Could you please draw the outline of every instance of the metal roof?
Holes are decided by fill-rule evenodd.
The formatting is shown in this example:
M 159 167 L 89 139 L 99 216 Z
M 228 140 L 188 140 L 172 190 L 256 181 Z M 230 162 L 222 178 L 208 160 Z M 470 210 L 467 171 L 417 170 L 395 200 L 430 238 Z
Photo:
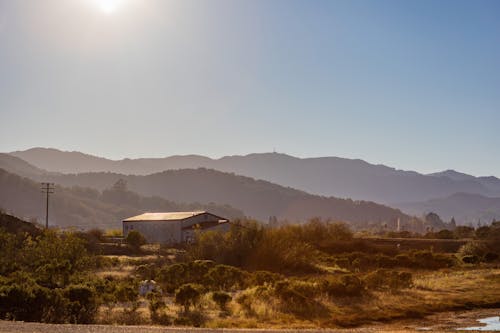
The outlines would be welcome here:
M 168 212 L 150 213 L 146 213 L 125 219 L 123 222 L 144 221 L 168 221 L 181 220 L 206 213 L 206 211 L 193 211 L 191 212 Z

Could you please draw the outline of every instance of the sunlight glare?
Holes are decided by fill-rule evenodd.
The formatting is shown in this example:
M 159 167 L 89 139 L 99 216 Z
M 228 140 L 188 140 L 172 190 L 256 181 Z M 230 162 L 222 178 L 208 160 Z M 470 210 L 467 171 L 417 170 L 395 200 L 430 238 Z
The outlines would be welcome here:
M 111 14 L 115 12 L 122 4 L 124 0 L 95 0 L 95 2 L 97 6 L 103 13 L 107 14 Z

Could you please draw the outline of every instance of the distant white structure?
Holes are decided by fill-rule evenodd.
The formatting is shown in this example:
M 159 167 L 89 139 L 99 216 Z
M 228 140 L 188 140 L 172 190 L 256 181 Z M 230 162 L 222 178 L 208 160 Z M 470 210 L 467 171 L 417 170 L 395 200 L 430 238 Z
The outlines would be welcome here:
M 174 212 L 152 213 L 146 213 L 136 216 L 128 218 L 122 221 L 123 227 L 123 234 L 125 238 L 131 230 L 136 230 L 143 235 L 148 243 L 173 244 L 193 241 L 196 229 L 202 232 L 210 230 L 218 230 L 225 231 L 229 230 L 229 220 L 205 211 L 194 211 L 192 212 Z
M 139 294 L 140 296 L 144 296 L 148 294 L 150 292 L 157 291 L 161 293 L 161 289 L 158 285 L 154 280 L 142 280 L 139 286 Z

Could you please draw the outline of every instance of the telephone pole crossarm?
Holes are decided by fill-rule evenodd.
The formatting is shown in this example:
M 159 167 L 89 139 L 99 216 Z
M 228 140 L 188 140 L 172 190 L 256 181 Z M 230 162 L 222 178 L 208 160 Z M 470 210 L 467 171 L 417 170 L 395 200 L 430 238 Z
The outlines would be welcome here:
M 49 207 L 49 198 L 50 194 L 53 194 L 55 189 L 55 183 L 43 182 L 41 184 L 42 188 L 41 186 L 42 193 L 45 193 L 46 195 L 46 210 L 45 227 L 48 228 Z

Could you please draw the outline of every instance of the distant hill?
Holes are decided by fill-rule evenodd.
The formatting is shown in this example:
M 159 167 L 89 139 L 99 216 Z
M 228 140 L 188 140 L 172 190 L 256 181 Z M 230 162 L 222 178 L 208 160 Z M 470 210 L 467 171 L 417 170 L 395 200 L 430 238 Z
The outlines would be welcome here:
M 40 168 L 51 171 L 67 173 L 96 172 L 107 172 L 136 175 L 145 175 L 168 170 L 205 168 L 234 173 L 258 179 L 266 180 L 280 185 L 294 188 L 320 195 L 367 200 L 392 205 L 392 203 L 423 201 L 451 195 L 458 192 L 479 194 L 486 196 L 500 196 L 500 179 L 493 177 L 476 177 L 455 172 L 451 170 L 441 173 L 425 175 L 416 172 L 399 170 L 382 165 L 374 165 L 358 159 L 349 159 L 336 157 L 300 158 L 275 153 L 253 154 L 242 156 L 228 156 L 218 159 L 212 159 L 198 155 L 176 156 L 156 158 L 127 159 L 115 161 L 84 154 L 79 152 L 65 152 L 53 149 L 35 148 L 29 150 L 10 153 Z
M 210 204 L 205 205 L 197 203 L 189 204 L 178 203 L 157 197 L 147 197 L 141 196 L 131 191 L 122 191 L 110 189 L 100 192 L 94 189 L 79 187 L 66 188 L 58 185 L 50 200 L 50 211 L 49 224 L 64 227 L 75 227 L 85 229 L 96 227 L 105 229 L 110 228 L 121 228 L 121 219 L 148 211 L 178 211 L 207 210 L 219 215 L 230 218 L 243 217 L 243 212 L 229 206 Z M 26 220 L 35 220 L 43 223 L 45 215 L 45 201 L 38 182 L 16 175 L 0 169 L 0 208 L 14 215 L 21 217 Z
M 480 220 L 484 224 L 489 223 L 493 220 L 500 220 L 500 198 L 485 197 L 481 195 L 465 193 L 457 193 L 445 198 L 434 199 L 422 202 L 404 203 L 398 204 L 397 207 L 408 213 L 420 216 L 429 212 L 435 212 L 447 222 L 453 217 L 461 224 L 466 224 L 471 223 L 475 224 Z
M 89 173 L 51 176 L 47 178 L 56 183 L 69 187 L 77 185 L 102 190 L 110 187 L 121 179 L 125 180 L 130 190 L 148 196 L 157 196 L 180 202 L 213 202 L 219 204 L 226 204 L 242 209 L 246 215 L 265 221 L 271 216 L 292 221 L 303 221 L 312 217 L 330 218 L 347 222 L 360 223 L 386 221 L 393 221 L 399 218 L 406 221 L 409 217 L 395 209 L 371 202 L 335 198 L 312 195 L 305 192 L 277 185 L 269 182 L 208 169 L 195 169 L 170 170 L 146 176 L 125 175 L 113 173 Z
M 27 177 L 35 177 L 47 174 L 48 171 L 38 168 L 29 163 L 22 159 L 11 155 L 10 154 L 0 153 L 0 168 L 12 173 L 15 173 L 22 176 Z

